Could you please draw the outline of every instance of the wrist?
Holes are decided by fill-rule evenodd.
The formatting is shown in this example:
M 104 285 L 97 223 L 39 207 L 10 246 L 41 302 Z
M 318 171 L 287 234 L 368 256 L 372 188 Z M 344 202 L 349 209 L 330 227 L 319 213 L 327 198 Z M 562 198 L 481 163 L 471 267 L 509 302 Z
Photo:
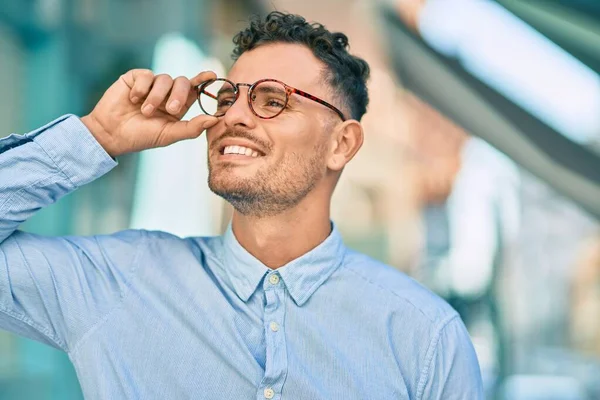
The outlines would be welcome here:
M 92 114 L 89 114 L 80 118 L 82 122 L 94 137 L 96 140 L 113 159 L 120 155 L 113 147 L 111 144 L 110 136 Z

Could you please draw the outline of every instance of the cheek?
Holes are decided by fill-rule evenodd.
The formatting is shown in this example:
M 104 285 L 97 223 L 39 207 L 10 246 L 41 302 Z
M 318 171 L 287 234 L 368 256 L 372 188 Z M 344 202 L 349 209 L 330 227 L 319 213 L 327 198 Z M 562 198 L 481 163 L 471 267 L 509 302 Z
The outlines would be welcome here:
M 297 157 L 314 159 L 317 156 L 316 151 L 322 152 L 323 146 L 327 147 L 327 140 L 321 126 L 317 121 L 306 118 L 290 118 L 285 124 L 281 124 L 278 128 L 274 127 L 268 131 L 274 145 L 277 154 L 277 158 L 284 158 L 288 155 L 294 154 Z
M 277 154 L 273 159 L 275 168 L 278 165 L 286 165 L 288 166 L 293 165 L 296 167 L 307 164 L 314 163 L 320 163 L 322 158 L 316 151 L 316 144 L 308 141 L 295 141 L 288 143 L 287 142 L 285 147 L 282 146 L 277 152 Z

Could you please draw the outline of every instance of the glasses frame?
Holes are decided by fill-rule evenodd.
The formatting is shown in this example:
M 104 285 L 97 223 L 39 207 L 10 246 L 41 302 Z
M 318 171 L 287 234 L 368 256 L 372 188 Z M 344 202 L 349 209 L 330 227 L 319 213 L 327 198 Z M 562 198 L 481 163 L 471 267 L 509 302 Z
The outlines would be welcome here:
M 206 81 L 199 85 L 198 88 L 197 100 L 200 107 L 203 112 L 208 115 L 212 115 L 204 109 L 200 100 L 200 96 L 203 94 L 216 100 L 216 97 L 204 91 L 207 86 L 217 81 L 227 82 L 234 88 L 235 100 L 236 102 L 238 100 L 240 92 L 239 87 L 244 86 L 249 88 L 247 98 L 248 105 L 253 114 L 262 119 L 272 119 L 280 115 L 285 109 L 292 94 L 296 94 L 316 102 L 327 107 L 336 113 L 340 117 L 342 121 L 347 121 L 344 115 L 339 109 L 327 102 L 315 96 L 286 84 L 285 83 L 275 79 L 261 79 L 252 84 L 244 83 L 238 83 L 236 84 L 225 78 L 219 78 Z M 282 85 L 286 91 L 286 103 L 278 113 L 272 116 L 268 117 L 261 116 L 254 110 L 251 99 L 253 90 L 260 84 L 266 82 L 274 82 Z M 226 112 L 221 115 L 215 115 L 213 116 L 219 117 L 224 116 Z

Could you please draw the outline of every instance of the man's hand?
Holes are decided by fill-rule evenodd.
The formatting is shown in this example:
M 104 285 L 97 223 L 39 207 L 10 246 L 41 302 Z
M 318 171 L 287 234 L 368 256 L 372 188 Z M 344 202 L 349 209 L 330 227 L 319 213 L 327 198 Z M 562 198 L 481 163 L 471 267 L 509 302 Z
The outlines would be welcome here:
M 181 120 L 197 98 L 196 87 L 204 81 L 216 78 L 214 72 L 203 72 L 190 80 L 184 77 L 173 78 L 165 74 L 155 76 L 150 70 L 134 69 L 124 74 L 107 90 L 92 112 L 86 116 L 82 117 L 82 121 L 112 158 L 128 153 L 153 148 L 166 146 L 182 140 L 198 137 L 204 130 L 212 126 L 218 121 L 216 117 L 205 115 L 200 115 L 188 121 Z

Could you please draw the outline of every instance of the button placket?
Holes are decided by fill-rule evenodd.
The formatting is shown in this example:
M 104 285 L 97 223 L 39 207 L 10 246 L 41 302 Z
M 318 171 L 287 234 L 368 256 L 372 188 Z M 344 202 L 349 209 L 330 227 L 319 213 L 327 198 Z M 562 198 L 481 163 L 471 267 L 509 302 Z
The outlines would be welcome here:
M 285 286 L 277 274 L 273 273 L 265 281 L 263 286 L 266 302 L 264 316 L 264 324 L 266 347 L 266 354 L 265 375 L 262 381 L 257 398 L 267 398 L 271 398 L 276 400 L 280 398 L 287 371 L 287 352 L 285 338 L 285 328 L 284 324 L 285 312 L 285 303 L 287 296 Z M 273 396 L 267 397 L 267 394 Z

